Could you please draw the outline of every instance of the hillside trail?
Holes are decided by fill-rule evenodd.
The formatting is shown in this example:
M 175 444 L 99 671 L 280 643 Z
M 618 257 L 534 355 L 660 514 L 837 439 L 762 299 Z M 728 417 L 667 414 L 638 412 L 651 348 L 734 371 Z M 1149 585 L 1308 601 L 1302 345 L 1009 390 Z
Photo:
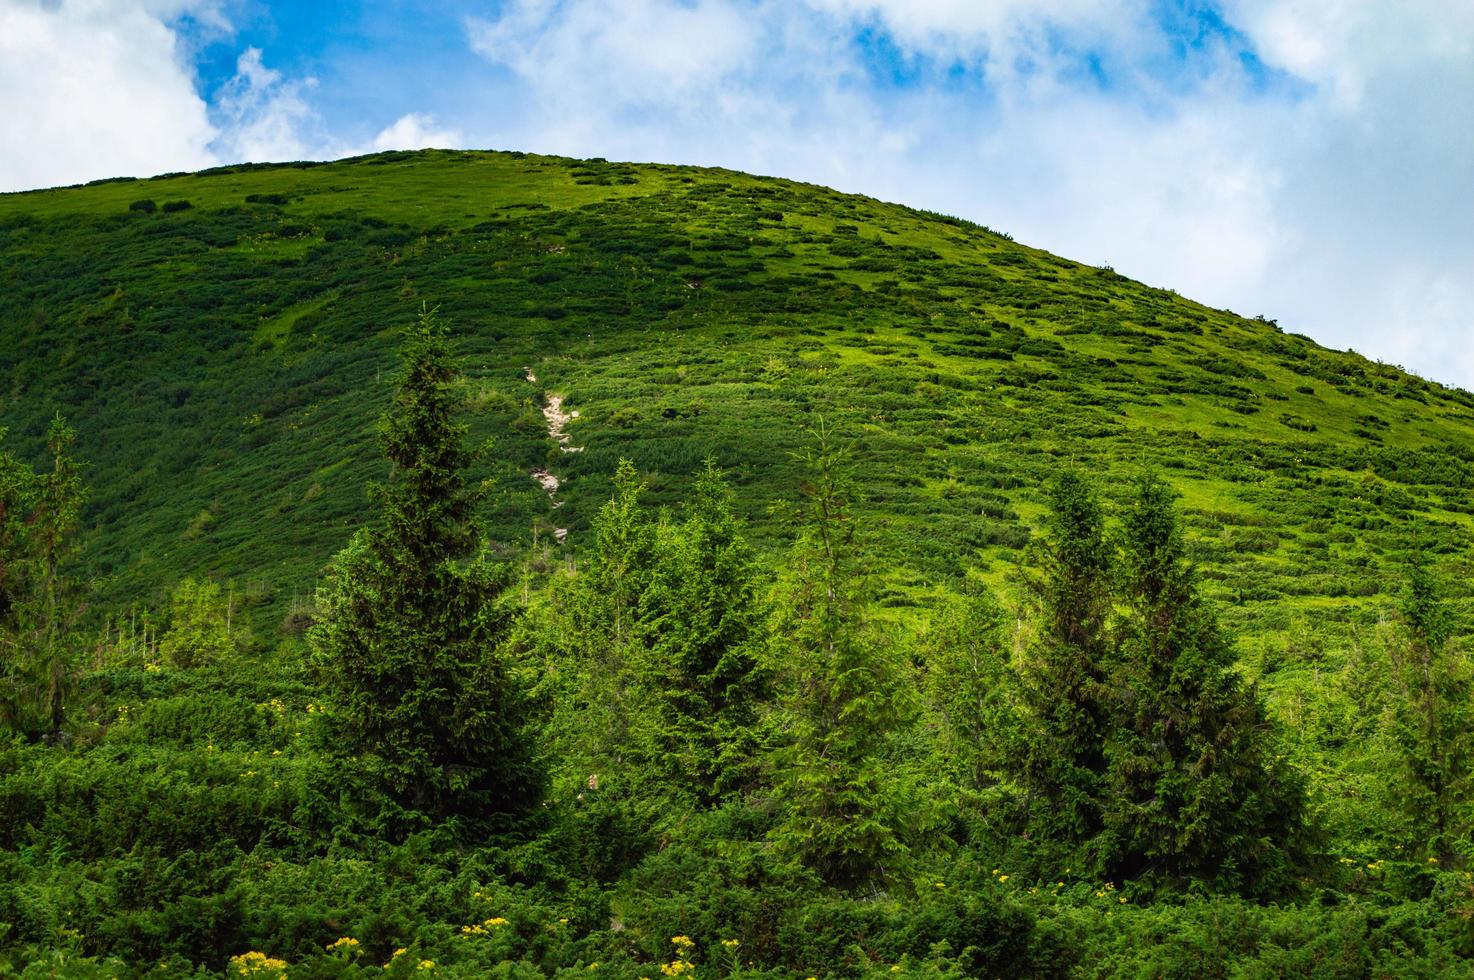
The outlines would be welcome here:
M 581 452 L 583 447 L 573 446 L 566 430 L 568 424 L 579 417 L 579 412 L 564 410 L 564 396 L 550 392 L 545 394 L 541 410 L 546 422 L 549 437 L 558 443 L 560 452 L 565 454 Z M 560 508 L 564 502 L 556 497 L 560 484 L 560 479 L 547 468 L 539 467 L 529 473 L 547 494 L 554 509 Z M 554 537 L 560 543 L 564 542 L 568 533 L 568 528 L 554 528 Z M 531 368 L 526 367 L 524 377 L 530 384 L 537 384 L 537 379 Z

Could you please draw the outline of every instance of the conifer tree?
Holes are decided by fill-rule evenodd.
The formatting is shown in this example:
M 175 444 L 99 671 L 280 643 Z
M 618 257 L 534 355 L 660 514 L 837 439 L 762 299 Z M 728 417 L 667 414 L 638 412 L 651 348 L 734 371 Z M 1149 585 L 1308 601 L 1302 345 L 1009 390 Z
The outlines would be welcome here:
M 942 758 L 965 790 L 982 790 L 999 782 L 1001 773 L 1022 754 L 1014 706 L 1016 686 L 1012 681 L 1009 634 L 1002 609 L 987 592 L 976 586 L 942 607 L 923 638 L 928 700 L 938 722 L 938 746 Z
M 1434 858 L 1445 867 L 1462 860 L 1454 845 L 1471 830 L 1471 767 L 1474 763 L 1474 672 L 1467 657 L 1452 643 L 1453 625 L 1447 601 L 1424 552 L 1419 548 L 1412 557 L 1400 610 L 1402 628 L 1390 643 L 1394 699 L 1387 726 L 1406 775 L 1398 796 L 1415 825 L 1423 856 Z
M 1021 700 L 1027 710 L 1021 776 L 1027 791 L 1028 823 L 1032 836 L 1077 843 L 1088 840 L 1100 830 L 1106 743 L 1113 723 L 1108 682 L 1113 650 L 1107 622 L 1112 608 L 1111 579 L 1112 550 L 1106 536 L 1102 509 L 1084 479 L 1076 473 L 1064 473 L 1051 488 L 1047 532 L 1040 548 L 1041 572 L 1026 579 L 1038 632 L 1024 657 L 1020 680 Z
M 630 459 L 620 459 L 614 478 L 614 492 L 592 521 L 590 548 L 573 586 L 569 612 L 569 632 L 577 669 L 581 672 L 578 728 L 589 740 L 580 753 L 590 762 L 622 760 L 629 746 L 630 707 L 628 689 L 632 665 L 647 642 L 649 625 L 644 603 L 654 575 L 658 530 L 656 522 L 640 502 L 644 487 Z
M 476 509 L 486 487 L 467 485 L 466 471 L 479 454 L 464 445 L 465 427 L 454 419 L 461 403 L 454 386 L 460 375 L 433 311 L 423 310 L 401 349 L 402 369 L 392 407 L 380 422 L 380 443 L 392 467 L 388 481 L 370 490 L 381 511 L 379 522 L 359 532 L 334 560 L 317 597 L 322 614 L 309 636 L 339 722 L 355 748 L 374 756 L 391 787 L 411 805 L 434 813 L 504 811 L 528 805 L 539 788 L 524 730 L 526 703 L 515 670 L 500 648 L 514 615 L 506 599 L 509 571 L 490 560 Z
M 785 813 L 773 835 L 781 850 L 808 865 L 833 884 L 852 885 L 884 878 L 905 852 L 898 835 L 898 803 L 887 791 L 883 755 L 887 740 L 903 718 L 899 670 L 869 616 L 870 581 L 851 506 L 851 491 L 840 452 L 822 423 L 815 431 L 815 446 L 802 457 L 811 474 L 803 489 L 799 536 L 791 552 L 775 612 L 772 658 L 785 681 L 785 744 L 777 751 L 775 789 Z
M 1149 876 L 1172 884 L 1199 878 L 1241 892 L 1271 892 L 1283 889 L 1303 826 L 1303 791 L 1300 781 L 1271 753 L 1263 704 L 1255 688 L 1245 685 L 1233 670 L 1233 648 L 1197 589 L 1195 572 L 1188 561 L 1169 488 L 1153 476 L 1141 480 L 1125 516 L 1123 575 L 1125 613 L 1119 665 L 1112 684 L 1119 697 L 1119 716 L 1108 751 L 1104 872 L 1121 879 Z
M 699 802 L 708 804 L 751 783 L 761 744 L 759 709 L 767 694 L 767 675 L 758 665 L 764 612 L 755 557 L 743 536 L 741 522 L 733 508 L 733 492 L 711 460 L 707 460 L 681 522 L 662 521 L 656 539 L 657 560 L 642 605 L 646 640 L 636 667 L 642 696 L 639 714 L 641 740 L 660 777 L 688 789 Z

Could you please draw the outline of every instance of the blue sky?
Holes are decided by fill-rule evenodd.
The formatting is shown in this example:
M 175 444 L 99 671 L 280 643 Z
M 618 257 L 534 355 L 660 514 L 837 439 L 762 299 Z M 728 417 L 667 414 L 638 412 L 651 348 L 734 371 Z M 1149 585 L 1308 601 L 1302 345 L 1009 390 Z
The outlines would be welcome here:
M 254 0 L 0 0 L 0 190 L 254 160 L 336 157 L 370 150 L 431 145 L 513 149 L 730 167 L 802 179 L 975 219 L 1035 245 L 1244 313 L 1271 315 L 1287 328 L 1468 388 L 1474 381 L 1474 0 L 641 0 L 389 0 L 367 3 Z

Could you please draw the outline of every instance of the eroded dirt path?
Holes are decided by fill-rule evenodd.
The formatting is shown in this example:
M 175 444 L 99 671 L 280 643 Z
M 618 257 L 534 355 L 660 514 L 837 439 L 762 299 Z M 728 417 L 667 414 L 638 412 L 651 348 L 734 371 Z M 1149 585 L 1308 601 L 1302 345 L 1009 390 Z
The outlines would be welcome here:
M 581 452 L 583 447 L 573 446 L 566 430 L 568 424 L 579 417 L 578 411 L 565 411 L 563 395 L 547 393 L 541 410 L 546 421 L 549 437 L 557 442 L 561 453 L 572 453 Z M 547 494 L 554 509 L 560 508 L 563 502 L 556 496 L 561 482 L 558 477 L 547 469 L 539 467 L 530 471 L 531 476 Z M 555 527 L 553 532 L 556 540 L 561 543 L 567 538 L 568 529 Z M 524 376 L 529 383 L 536 384 L 537 379 L 531 368 L 524 368 Z
M 563 395 L 548 394 L 542 411 L 547 422 L 549 436 L 558 442 L 563 453 L 574 453 L 582 451 L 582 447 L 572 446 L 571 440 L 566 431 L 567 424 L 580 416 L 577 411 L 565 411 Z

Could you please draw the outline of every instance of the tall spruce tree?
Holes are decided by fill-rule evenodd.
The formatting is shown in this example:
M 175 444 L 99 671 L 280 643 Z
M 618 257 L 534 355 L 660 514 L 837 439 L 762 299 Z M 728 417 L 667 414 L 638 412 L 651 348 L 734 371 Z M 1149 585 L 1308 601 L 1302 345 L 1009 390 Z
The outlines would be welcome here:
M 1119 714 L 1109 749 L 1104 814 L 1104 872 L 1121 879 L 1149 877 L 1174 885 L 1201 879 L 1217 886 L 1250 893 L 1271 893 L 1286 889 L 1303 828 L 1304 793 L 1301 782 L 1275 755 L 1269 742 L 1264 706 L 1255 688 L 1244 684 L 1233 670 L 1233 648 L 1198 591 L 1194 569 L 1187 560 L 1170 488 L 1153 476 L 1142 478 L 1124 518 L 1123 559 L 1124 616 L 1119 663 L 1113 679 Z
M 768 673 L 759 665 L 764 609 L 755 555 L 742 534 L 742 523 L 734 511 L 734 494 L 710 459 L 697 480 L 681 522 L 662 521 L 656 539 L 657 560 L 642 603 L 646 641 L 635 666 L 641 698 L 638 724 L 641 746 L 662 779 L 687 789 L 700 803 L 709 804 L 752 784 L 762 743 L 760 709 L 768 693 Z
M 411 806 L 437 814 L 514 810 L 531 802 L 540 787 L 525 734 L 526 702 L 514 668 L 499 650 L 514 615 L 505 597 L 510 572 L 490 560 L 476 510 L 486 487 L 467 485 L 466 471 L 479 454 L 464 445 L 466 428 L 454 419 L 462 401 L 454 385 L 460 376 L 433 310 L 422 309 L 401 350 L 403 369 L 392 406 L 380 422 L 380 442 L 392 468 L 387 482 L 370 490 L 381 509 L 379 523 L 358 532 L 330 566 L 328 579 L 319 590 L 320 619 L 308 634 L 340 726 L 356 748 L 376 758 L 391 787 Z
M 1015 716 L 1016 685 L 1012 681 L 1010 620 L 989 593 L 973 582 L 965 593 L 944 603 L 922 637 L 927 698 L 935 719 L 941 760 L 965 792 L 980 791 L 999 783 L 1010 765 L 1023 755 L 1023 746 Z
M 1027 710 L 1021 760 L 1022 781 L 1027 791 L 1027 823 L 1032 837 L 1076 843 L 1087 841 L 1100 831 L 1106 744 L 1113 723 L 1109 682 L 1113 646 L 1107 623 L 1112 610 L 1112 554 L 1100 505 L 1084 479 L 1076 473 L 1065 473 L 1052 486 L 1045 535 L 1039 551 L 1041 571 L 1026 578 L 1037 632 L 1024 655 L 1020 672 L 1021 699 Z
M 887 787 L 884 757 L 887 741 L 903 718 L 900 667 L 870 618 L 871 585 L 851 505 L 852 492 L 841 453 L 822 423 L 815 431 L 815 446 L 801 457 L 811 473 L 803 488 L 799 536 L 791 552 L 776 605 L 771 656 L 784 681 L 785 744 L 776 752 L 775 790 L 785 812 L 772 835 L 779 849 L 809 866 L 832 884 L 853 885 L 885 879 L 906 853 L 898 833 L 900 804 Z
M 1453 623 L 1444 591 L 1422 548 L 1416 549 L 1409 564 L 1400 611 L 1401 628 L 1390 638 L 1393 701 L 1385 723 L 1405 773 L 1397 796 L 1413 823 L 1423 856 L 1436 859 L 1444 868 L 1465 862 L 1455 845 L 1474 827 L 1474 807 L 1470 807 L 1474 775 L 1474 665 L 1452 641 Z
M 614 477 L 614 493 L 593 519 L 589 545 L 584 562 L 573 582 L 568 605 L 568 640 L 579 676 L 578 711 L 582 718 L 573 728 L 583 736 L 583 744 L 570 747 L 583 763 L 623 762 L 630 747 L 630 683 L 633 666 L 649 639 L 650 619 L 645 607 L 657 560 L 658 523 L 640 501 L 645 488 L 631 460 L 620 459 Z

